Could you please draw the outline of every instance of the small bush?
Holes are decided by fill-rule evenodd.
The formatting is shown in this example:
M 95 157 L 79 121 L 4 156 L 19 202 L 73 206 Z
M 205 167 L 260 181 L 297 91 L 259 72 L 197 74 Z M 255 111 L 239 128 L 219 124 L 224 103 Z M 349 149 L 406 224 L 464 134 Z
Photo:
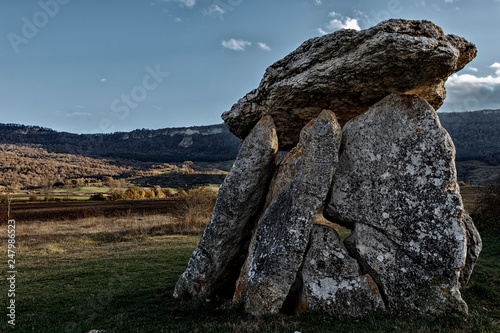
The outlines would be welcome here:
M 139 189 L 136 187 L 131 187 L 125 191 L 125 198 L 128 199 L 138 199 L 139 197 Z
M 165 196 L 167 197 L 171 197 L 175 195 L 175 194 L 172 190 L 171 188 L 165 188 L 162 190 Z
M 119 190 L 116 190 L 112 192 L 109 198 L 111 200 L 121 200 L 125 199 L 125 193 L 123 191 Z
M 154 192 L 154 196 L 157 198 L 165 198 L 166 196 L 165 194 L 159 185 L 156 185 L 153 191 Z
M 156 196 L 155 192 L 152 190 L 146 190 L 145 193 L 145 198 L 148 199 L 154 199 Z
M 99 201 L 103 201 L 107 199 L 106 198 L 103 194 L 104 193 L 96 193 L 98 194 L 94 194 L 90 196 L 89 200 Z
M 203 231 L 208 221 L 210 220 L 215 203 L 217 194 L 204 188 L 195 188 L 187 191 L 181 190 L 178 195 L 182 202 L 179 204 L 180 216 L 182 216 L 181 231 Z
M 37 202 L 38 200 L 38 196 L 35 194 L 33 194 L 29 196 L 29 201 L 32 202 Z

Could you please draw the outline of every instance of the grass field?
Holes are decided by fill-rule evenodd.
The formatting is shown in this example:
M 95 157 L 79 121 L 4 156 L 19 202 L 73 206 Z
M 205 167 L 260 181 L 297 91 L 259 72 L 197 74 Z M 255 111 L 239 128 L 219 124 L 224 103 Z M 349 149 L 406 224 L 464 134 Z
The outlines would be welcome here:
M 108 332 L 349 332 L 500 332 L 500 237 L 483 235 L 484 248 L 469 285 L 462 293 L 469 306 L 470 316 L 466 318 L 448 317 L 433 320 L 413 318 L 392 318 L 388 316 L 369 317 L 361 319 L 336 318 L 312 312 L 296 316 L 279 315 L 258 319 L 247 315 L 237 309 L 229 309 L 217 300 L 179 301 L 172 297 L 173 289 L 201 235 L 200 225 L 194 227 L 182 226 L 183 220 L 178 216 L 165 214 L 161 215 L 131 214 L 110 218 L 89 217 L 84 219 L 25 223 L 17 221 L 17 236 L 16 327 L 8 326 L 6 312 L 7 280 L 6 269 L 1 269 L 0 282 L 0 332 L 87 332 L 93 329 Z M 6 259 L 6 226 L 1 224 L 0 231 L 2 253 Z M 340 234 L 347 236 L 344 228 Z

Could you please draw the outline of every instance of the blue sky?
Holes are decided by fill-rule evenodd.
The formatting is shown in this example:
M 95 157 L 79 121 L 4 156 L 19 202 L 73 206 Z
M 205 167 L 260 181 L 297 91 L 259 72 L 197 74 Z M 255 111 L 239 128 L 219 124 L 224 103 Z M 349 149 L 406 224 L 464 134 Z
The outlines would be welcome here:
M 266 68 L 292 51 L 307 39 L 343 28 L 366 29 L 387 18 L 428 19 L 441 26 L 446 33 L 463 36 L 478 46 L 479 56 L 461 72 L 451 77 L 447 84 L 448 96 L 442 111 L 458 111 L 500 107 L 500 19 L 500 0 L 389 0 L 379 1 L 275 0 L 261 1 L 239 0 L 44 0 L 37 1 L 0 0 L 0 122 L 38 125 L 64 131 L 79 133 L 127 131 L 139 128 L 155 128 L 214 124 L 223 122 L 219 116 L 259 83 Z

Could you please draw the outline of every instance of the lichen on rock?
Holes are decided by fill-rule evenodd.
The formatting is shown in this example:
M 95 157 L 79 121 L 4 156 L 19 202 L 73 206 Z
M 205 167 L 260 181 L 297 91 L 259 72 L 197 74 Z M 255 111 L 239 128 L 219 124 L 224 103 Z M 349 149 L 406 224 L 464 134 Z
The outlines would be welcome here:
M 426 100 L 437 110 L 446 98 L 444 84 L 448 77 L 461 69 L 477 55 L 476 47 L 462 38 L 454 35 L 445 35 L 440 27 L 428 21 L 417 21 L 392 19 L 365 30 L 341 30 L 321 37 L 311 38 L 287 56 L 267 68 L 259 86 L 242 98 L 227 112 L 223 113 L 222 117 L 229 130 L 243 140 L 257 121 L 264 115 L 271 115 L 276 123 L 281 150 L 288 150 L 297 145 L 300 129 L 324 109 L 333 110 L 342 126 L 349 120 L 365 112 L 368 108 L 388 95 L 395 92 L 415 94 Z

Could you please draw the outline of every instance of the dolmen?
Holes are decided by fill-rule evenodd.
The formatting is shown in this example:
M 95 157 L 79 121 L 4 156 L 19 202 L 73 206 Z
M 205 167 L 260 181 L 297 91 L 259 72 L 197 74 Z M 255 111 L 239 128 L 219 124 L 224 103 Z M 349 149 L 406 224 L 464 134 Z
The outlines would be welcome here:
M 310 309 L 323 311 L 333 316 L 359 317 L 376 313 L 431 316 L 455 313 L 466 315 L 468 310 L 459 290 L 467 284 L 482 247 L 481 238 L 464 207 L 457 183 L 455 164 L 455 148 L 449 135 L 441 125 L 436 111 L 443 103 L 446 93 L 444 84 L 449 76 L 460 70 L 477 55 L 475 45 L 458 36 L 444 34 L 441 28 L 431 22 L 392 19 L 363 31 L 343 30 L 306 41 L 297 49 L 268 68 L 259 86 L 242 98 L 222 117 L 226 125 L 243 143 L 235 163 L 220 188 L 212 217 L 175 288 L 174 297 L 203 298 L 220 297 L 256 316 L 286 312 L 298 313 Z M 327 220 L 350 229 L 351 235 L 343 241 L 330 225 L 315 223 L 316 214 L 322 214 Z

